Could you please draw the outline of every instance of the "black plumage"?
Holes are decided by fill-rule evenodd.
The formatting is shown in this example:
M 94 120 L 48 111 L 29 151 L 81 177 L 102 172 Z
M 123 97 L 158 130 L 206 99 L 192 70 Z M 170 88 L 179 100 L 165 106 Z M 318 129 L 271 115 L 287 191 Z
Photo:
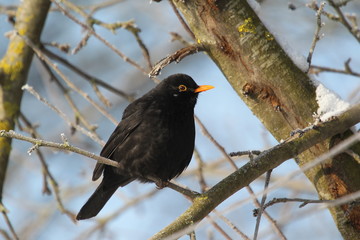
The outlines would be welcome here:
M 135 180 L 146 182 L 155 181 L 158 187 L 164 186 L 168 181 L 182 173 L 190 162 L 194 148 L 195 133 L 194 118 L 194 109 L 197 99 L 198 93 L 214 87 L 208 85 L 198 86 L 190 76 L 183 74 L 174 74 L 165 79 L 153 89 L 132 103 L 125 109 L 122 119 L 110 137 L 99 155 L 120 162 L 119 168 L 97 163 L 93 173 L 93 180 L 97 180 L 103 173 L 103 178 L 101 183 L 77 215 L 77 220 L 95 217 L 118 188 L 122 187 Z

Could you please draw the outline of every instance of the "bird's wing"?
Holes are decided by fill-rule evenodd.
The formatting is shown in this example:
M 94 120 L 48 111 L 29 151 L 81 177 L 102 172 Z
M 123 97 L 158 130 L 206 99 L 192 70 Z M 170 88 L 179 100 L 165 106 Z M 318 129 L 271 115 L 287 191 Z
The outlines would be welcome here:
M 128 137 L 140 124 L 142 120 L 143 111 L 147 109 L 146 102 L 142 101 L 135 101 L 126 108 L 124 112 L 123 117 L 121 121 L 116 128 L 101 151 L 100 156 L 110 158 L 118 146 L 122 144 Z M 93 172 L 92 180 L 94 181 L 98 179 L 101 175 L 104 169 L 105 164 L 97 163 Z M 118 160 L 120 159 L 115 159 Z

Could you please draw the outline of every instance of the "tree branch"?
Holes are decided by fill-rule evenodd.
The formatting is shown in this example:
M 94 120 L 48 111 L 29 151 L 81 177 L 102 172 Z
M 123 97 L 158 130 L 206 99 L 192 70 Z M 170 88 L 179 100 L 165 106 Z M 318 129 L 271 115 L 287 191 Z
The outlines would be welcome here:
M 306 132 L 300 137 L 293 137 L 287 141 L 276 146 L 266 151 L 264 151 L 257 157 L 224 179 L 209 190 L 198 197 L 194 199 L 194 203 L 180 216 L 172 223 L 152 237 L 151 240 L 159 239 L 163 239 L 177 233 L 187 229 L 183 234 L 187 233 L 208 214 L 217 206 L 231 195 L 248 185 L 268 170 L 275 168 L 285 161 L 294 157 L 318 143 L 332 136 L 345 131 L 350 127 L 360 122 L 360 104 L 358 104 L 331 121 L 319 124 L 316 129 L 312 129 Z M 357 133 L 356 138 L 352 143 L 359 141 L 360 133 Z

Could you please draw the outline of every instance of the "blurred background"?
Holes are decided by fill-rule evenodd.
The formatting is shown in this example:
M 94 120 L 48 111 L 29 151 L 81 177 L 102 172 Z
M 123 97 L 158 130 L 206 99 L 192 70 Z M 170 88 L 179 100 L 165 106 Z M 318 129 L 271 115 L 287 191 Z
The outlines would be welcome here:
M 55 196 L 43 194 L 43 176 L 40 162 L 36 153 L 28 154 L 29 143 L 13 140 L 13 148 L 8 170 L 3 202 L 9 211 L 9 216 L 20 239 L 147 239 L 170 223 L 190 206 L 190 202 L 179 193 L 170 189 L 156 190 L 155 185 L 135 182 L 117 191 L 98 216 L 89 220 L 73 223 L 67 215 L 60 212 Z M 198 84 L 211 84 L 217 88 L 200 95 L 195 112 L 210 133 L 228 152 L 267 149 L 277 143 L 255 116 L 251 113 L 233 90 L 217 67 L 205 53 L 199 53 L 187 57 L 178 64 L 171 64 L 162 70 L 159 80 L 175 73 L 185 73 L 193 77 Z M 156 84 L 143 73 L 127 63 L 95 37 L 91 37 L 85 46 L 77 54 L 71 54 L 71 50 L 75 48 L 86 34 L 84 30 L 52 6 L 54 9 L 48 16 L 41 38 L 44 43 L 55 42 L 71 46 L 68 54 L 51 47 L 47 48 L 85 72 L 137 98 Z M 148 49 L 153 64 L 184 46 L 180 41 L 171 41 L 170 31 L 178 33 L 187 41 L 192 41 L 180 24 L 168 1 L 156 2 L 129 0 L 110 5 L 95 12 L 93 17 L 107 23 L 122 22 L 133 20 L 141 30 L 139 34 Z M 303 56 L 308 55 L 316 25 L 315 11 L 305 6 L 309 1 L 289 1 L 294 10 L 290 10 L 288 1 L 274 0 L 262 0 L 260 4 L 260 17 L 276 36 L 287 42 L 289 47 Z M 50 149 L 41 148 L 50 171 L 59 186 L 59 194 L 66 210 L 76 214 L 100 182 L 90 181 L 95 161 L 79 155 Z M 279 224 L 287 239 L 342 239 L 327 209 L 308 212 L 305 208 L 298 208 L 299 203 L 276 204 L 266 210 Z M 360 44 L 342 25 L 323 16 L 322 20 L 325 24 L 321 31 L 324 35 L 315 48 L 312 64 L 338 69 L 344 69 L 344 63 L 351 57 L 350 65 L 353 71 L 360 72 Z M 102 146 L 79 132 L 72 133 L 71 128 L 53 111 L 26 92 L 23 97 L 21 111 L 29 119 L 43 139 L 61 143 L 60 133 L 64 133 L 71 144 L 98 154 Z M 234 171 L 225 161 L 221 153 L 197 126 L 196 149 L 205 163 L 204 173 L 207 184 L 212 186 Z M 253 215 L 254 206 L 247 191 L 243 189 L 216 208 L 248 236 L 252 236 L 256 219 Z M 64 94 L 51 79 L 35 56 L 28 79 L 29 84 L 52 104 L 62 110 L 73 121 L 74 113 L 64 99 Z M 312 76 L 349 103 L 359 102 L 360 78 L 351 75 L 323 72 Z M 123 28 L 113 32 L 95 25 L 96 32 L 145 69 L 149 70 L 134 36 Z M 77 93 L 71 90 L 70 95 L 84 116 L 90 123 L 98 126 L 97 133 L 105 142 L 115 128 L 114 124 L 100 113 Z M 312 186 L 304 176 L 300 176 L 268 194 L 268 200 L 277 197 L 296 197 L 317 199 L 317 195 Z M 196 229 L 197 239 L 225 239 L 210 222 L 215 221 L 232 239 L 240 239 L 239 235 L 214 214 L 204 219 Z M 17 5 L 20 1 L 0 0 L 1 9 L 0 20 L 0 55 L 4 55 L 9 41 L 4 34 L 13 29 L 4 7 Z M 101 92 L 112 104 L 107 110 L 115 119 L 120 120 L 124 109 L 129 104 L 129 100 L 99 86 Z M 75 84 L 102 106 L 89 82 L 58 62 L 59 69 Z M 189 168 L 175 181 L 196 191 L 200 191 L 199 181 L 196 175 L 197 161 L 193 160 Z M 280 179 L 299 168 L 292 159 L 273 170 L 272 181 Z M 267 220 L 263 218 L 260 228 L 259 239 L 279 239 Z M 347 13 L 360 15 L 360 1 L 350 1 L 342 10 Z M 107 1 L 84 0 L 72 2 L 88 11 L 90 5 L 102 3 Z M 257 193 L 263 189 L 265 179 L 261 178 L 250 185 Z M 235 161 L 239 167 L 248 161 L 248 157 L 241 157 Z M 85 22 L 83 17 L 71 11 L 80 21 Z M 6 229 L 4 220 L 0 218 L 0 227 Z M 324 10 L 335 13 L 330 6 L 326 5 Z M 109 222 L 102 224 L 110 218 Z

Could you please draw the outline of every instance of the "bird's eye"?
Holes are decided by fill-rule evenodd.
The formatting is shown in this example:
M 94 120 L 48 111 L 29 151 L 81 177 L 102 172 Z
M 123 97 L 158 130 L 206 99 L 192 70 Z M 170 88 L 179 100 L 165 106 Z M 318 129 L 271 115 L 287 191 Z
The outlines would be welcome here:
M 180 92 L 187 91 L 187 87 L 184 85 L 179 85 L 178 89 L 179 89 Z

